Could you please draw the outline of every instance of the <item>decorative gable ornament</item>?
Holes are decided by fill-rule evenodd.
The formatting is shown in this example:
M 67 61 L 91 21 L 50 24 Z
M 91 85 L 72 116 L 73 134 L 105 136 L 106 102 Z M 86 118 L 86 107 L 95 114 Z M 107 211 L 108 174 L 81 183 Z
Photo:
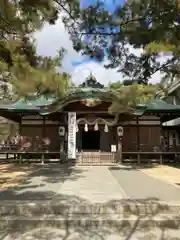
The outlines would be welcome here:
M 59 129 L 59 136 L 64 136 L 65 134 L 65 127 L 64 126 L 60 126 Z
M 88 107 L 93 107 L 98 105 L 102 103 L 103 102 L 99 99 L 90 98 L 86 99 L 81 100 L 81 103 Z
M 123 136 L 123 127 L 122 126 L 118 126 L 117 129 L 117 135 L 121 137 Z

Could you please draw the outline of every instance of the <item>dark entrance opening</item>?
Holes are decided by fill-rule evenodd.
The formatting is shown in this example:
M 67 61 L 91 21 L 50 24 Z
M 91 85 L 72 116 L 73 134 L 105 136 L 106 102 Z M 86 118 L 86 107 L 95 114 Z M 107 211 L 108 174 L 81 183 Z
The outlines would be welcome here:
M 100 150 L 100 131 L 86 131 L 88 132 L 82 131 L 82 150 Z

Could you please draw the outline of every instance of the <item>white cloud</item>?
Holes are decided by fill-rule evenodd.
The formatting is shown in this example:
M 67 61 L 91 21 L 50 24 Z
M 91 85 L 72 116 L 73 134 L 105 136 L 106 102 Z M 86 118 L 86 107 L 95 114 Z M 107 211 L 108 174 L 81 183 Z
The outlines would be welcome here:
M 44 24 L 46 25 L 40 31 L 35 34 L 35 37 L 37 41 L 37 50 L 38 54 L 46 56 L 55 56 L 60 48 L 63 47 L 68 51 L 66 55 L 65 56 L 63 63 L 63 70 L 69 72 L 71 75 L 74 69 L 72 65 L 71 66 L 71 61 L 79 57 L 79 54 L 75 51 L 74 50 L 72 46 L 72 42 L 71 42 L 68 34 L 64 27 L 64 26 L 61 20 L 59 19 L 56 23 L 55 25 Z
M 75 68 L 73 74 L 72 73 L 72 78 L 73 82 L 78 83 L 82 83 L 89 74 L 91 71 L 93 74 L 99 82 L 106 85 L 107 84 L 111 81 L 112 82 L 122 80 L 122 74 L 117 72 L 117 70 L 113 69 L 105 69 L 103 65 L 95 62 L 88 62 L 90 63 L 83 64 Z
M 76 67 L 72 66 L 71 62 L 80 58 L 81 56 L 72 48 L 72 43 L 65 28 L 60 18 L 55 25 L 46 24 L 40 31 L 35 34 L 35 37 L 37 41 L 37 50 L 38 54 L 46 56 L 55 56 L 60 47 L 64 47 L 68 51 L 64 58 L 63 63 L 62 70 L 68 72 L 72 77 L 72 81 L 76 83 L 82 83 L 91 71 L 95 76 L 100 83 L 108 85 L 109 81 L 114 82 L 122 79 L 122 74 L 116 71 L 116 69 L 105 69 L 102 63 L 92 62 L 82 64 Z M 155 83 L 160 81 L 161 76 L 159 72 L 153 75 L 151 82 Z M 134 52 L 139 53 L 141 52 L 138 50 L 130 49 Z

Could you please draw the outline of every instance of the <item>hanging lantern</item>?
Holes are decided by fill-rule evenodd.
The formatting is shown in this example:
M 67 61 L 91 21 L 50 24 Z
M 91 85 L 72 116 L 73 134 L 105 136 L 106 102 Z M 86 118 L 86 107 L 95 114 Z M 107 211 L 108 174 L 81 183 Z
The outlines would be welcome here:
M 76 132 L 78 132 L 79 131 L 78 124 L 76 124 Z
M 117 129 L 117 135 L 121 137 L 123 136 L 123 127 L 122 126 L 118 126 Z
M 60 126 L 59 129 L 59 136 L 64 136 L 65 134 L 65 127 L 64 126 Z
M 104 132 L 108 132 L 108 125 L 106 124 L 105 123 Z
M 89 125 L 85 124 L 85 128 L 84 129 L 86 133 L 88 130 L 88 126 Z
M 97 131 L 98 131 L 99 127 L 98 129 L 98 123 L 96 123 L 94 127 L 94 130 Z

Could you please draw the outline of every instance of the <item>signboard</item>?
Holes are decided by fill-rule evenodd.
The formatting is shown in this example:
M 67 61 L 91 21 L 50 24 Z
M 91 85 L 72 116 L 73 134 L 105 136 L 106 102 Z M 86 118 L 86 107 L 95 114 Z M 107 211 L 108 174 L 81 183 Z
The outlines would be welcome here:
M 68 115 L 68 159 L 75 159 L 76 157 L 76 113 L 74 112 L 69 112 Z
M 111 152 L 116 152 L 116 145 L 111 145 Z

